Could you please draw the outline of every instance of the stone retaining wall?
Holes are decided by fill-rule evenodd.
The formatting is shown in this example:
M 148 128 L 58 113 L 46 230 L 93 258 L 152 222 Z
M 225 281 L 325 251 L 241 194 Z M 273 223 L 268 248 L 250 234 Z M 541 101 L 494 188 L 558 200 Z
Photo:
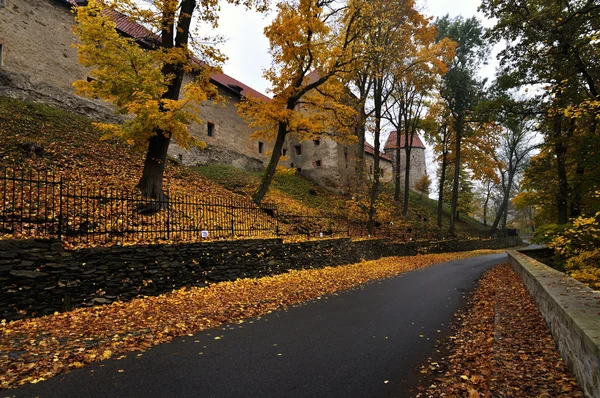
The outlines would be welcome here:
M 109 303 L 117 299 L 126 301 L 141 295 L 157 295 L 185 286 L 202 286 L 211 283 L 249 277 L 254 278 L 283 273 L 293 269 L 303 269 L 346 264 L 388 256 L 473 250 L 483 248 L 502 248 L 514 246 L 520 242 L 519 238 L 462 241 L 391 243 L 386 240 L 353 241 L 349 239 L 332 239 L 284 244 L 281 239 L 206 242 L 170 245 L 120 246 L 71 250 L 63 250 L 61 242 L 46 240 L 0 240 L 0 318 L 10 320 L 51 313 L 82 306 Z
M 549 327 L 561 354 L 570 370 L 574 373 L 587 397 L 600 397 L 600 292 L 594 291 L 581 283 L 523 254 L 515 251 L 509 251 L 508 255 L 513 268 L 521 277 Z

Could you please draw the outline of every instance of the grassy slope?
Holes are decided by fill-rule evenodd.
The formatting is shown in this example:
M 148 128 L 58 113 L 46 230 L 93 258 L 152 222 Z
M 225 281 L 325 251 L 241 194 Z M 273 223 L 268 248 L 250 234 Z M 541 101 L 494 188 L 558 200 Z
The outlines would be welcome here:
M 66 178 L 81 182 L 85 185 L 100 185 L 104 187 L 134 189 L 142 170 L 143 154 L 133 150 L 121 141 L 100 141 L 101 133 L 95 129 L 87 118 L 42 105 L 4 98 L 0 98 L 0 166 L 12 167 L 17 165 L 39 169 L 53 170 Z M 206 196 L 215 195 L 247 200 L 248 196 L 259 183 L 260 175 L 221 165 L 193 168 L 184 167 L 170 161 L 166 168 L 165 183 L 172 192 Z M 326 190 L 299 176 L 278 174 L 265 200 L 275 203 L 288 212 L 307 214 L 327 213 L 345 208 L 347 204 L 345 199 Z M 409 219 L 401 219 L 398 208 L 393 208 L 383 221 L 393 221 L 397 225 L 408 227 L 434 227 L 436 216 L 436 201 L 426 198 L 419 198 L 419 194 L 411 192 Z M 44 153 L 41 157 L 29 155 L 21 146 L 27 143 L 35 143 L 43 147 Z M 481 224 L 469 219 L 459 222 L 459 230 L 481 229 Z M 427 218 L 426 224 L 421 220 Z

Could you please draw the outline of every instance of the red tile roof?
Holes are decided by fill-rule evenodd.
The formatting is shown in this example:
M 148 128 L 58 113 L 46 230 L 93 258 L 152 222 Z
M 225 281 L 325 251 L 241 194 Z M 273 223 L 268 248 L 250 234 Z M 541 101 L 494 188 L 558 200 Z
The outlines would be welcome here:
M 375 154 L 375 148 L 371 145 L 369 143 L 365 142 L 364 146 L 365 150 L 365 154 L 366 153 L 373 155 Z M 385 154 L 380 151 L 380 158 L 388 161 L 393 162 L 392 158 L 390 156 Z
M 393 130 L 390 134 L 385 145 L 384 149 L 396 149 L 397 132 Z M 412 144 L 412 148 L 421 148 L 425 149 L 425 147 L 417 134 L 413 138 Z M 404 148 L 406 145 L 406 139 L 405 135 L 401 135 L 400 140 L 400 148 Z
M 270 101 L 270 98 L 235 79 L 232 77 L 222 73 L 210 75 L 212 79 L 222 85 L 229 87 L 235 91 L 237 91 L 242 95 L 246 97 L 251 97 L 261 99 L 265 101 Z
M 126 16 L 114 10 L 108 10 L 105 11 L 113 20 L 116 24 L 117 30 L 131 37 L 148 45 L 152 45 L 152 43 L 160 41 L 160 37 L 140 24 L 131 20 Z
M 148 45 L 152 45 L 155 42 L 160 40 L 160 36 L 155 34 L 140 24 L 131 20 L 126 16 L 114 10 L 105 11 L 112 17 L 116 24 L 118 30 L 126 35 L 131 37 Z M 211 79 L 215 82 L 232 90 L 237 92 L 243 96 L 258 98 L 268 102 L 270 98 L 228 75 L 221 73 L 211 74 Z M 201 67 L 205 64 L 201 61 L 196 58 L 192 61 Z M 72 5 L 77 6 L 77 0 L 67 0 Z

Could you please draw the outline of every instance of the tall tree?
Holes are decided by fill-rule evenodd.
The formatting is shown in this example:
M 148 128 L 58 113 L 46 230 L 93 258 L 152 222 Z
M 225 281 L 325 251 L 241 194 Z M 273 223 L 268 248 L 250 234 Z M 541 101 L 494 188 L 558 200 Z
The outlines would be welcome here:
M 541 88 L 538 95 L 540 111 L 545 113 L 540 129 L 545 135 L 545 146 L 534 164 L 546 157 L 544 164 L 553 170 L 554 175 L 552 187 L 556 187 L 553 201 L 555 206 L 555 221 L 564 225 L 568 220 L 570 207 L 578 214 L 585 191 L 598 186 L 595 171 L 583 154 L 591 152 L 578 145 L 587 141 L 584 137 L 597 137 L 597 115 L 600 108 L 599 87 L 600 77 L 599 50 L 597 39 L 600 28 L 600 4 L 594 0 L 562 0 L 558 1 L 542 0 L 484 0 L 480 8 L 488 17 L 496 19 L 496 24 L 487 34 L 493 41 L 506 40 L 508 46 L 499 54 L 503 71 L 511 78 L 504 80 L 513 87 L 534 84 Z M 586 182 L 595 179 L 596 184 Z M 579 174 L 571 172 L 579 169 Z M 580 180 L 587 183 L 579 184 Z
M 459 183 L 461 167 L 461 146 L 464 135 L 468 133 L 468 124 L 472 122 L 472 115 L 481 96 L 484 82 L 478 79 L 476 75 L 477 69 L 485 60 L 487 53 L 487 46 L 483 39 L 483 29 L 479 21 L 474 17 L 467 19 L 460 17 L 452 19 L 448 16 L 436 20 L 439 38 L 448 37 L 457 43 L 455 58 L 449 66 L 448 72 L 443 77 L 441 93 L 453 118 L 453 126 L 455 137 L 454 159 L 455 159 L 451 200 L 451 207 L 449 233 L 455 233 L 456 214 L 459 194 Z
M 501 179 L 501 183 L 503 198 L 495 218 L 491 226 L 491 232 L 495 231 L 502 219 L 506 220 L 509 202 L 515 185 L 518 174 L 523 172 L 528 163 L 530 154 L 536 147 L 533 142 L 533 121 L 524 116 L 518 115 L 510 115 L 504 119 L 504 130 L 501 136 L 501 141 L 500 146 L 497 152 L 497 162 Z
M 446 186 L 447 172 L 449 166 L 451 162 L 450 156 L 454 142 L 455 136 L 450 112 L 439 96 L 436 101 L 430 105 L 423 126 L 426 140 L 432 145 L 434 153 L 438 154 L 436 160 L 440 162 L 440 166 L 438 170 L 438 193 L 437 216 L 437 226 L 441 229 L 443 225 L 443 206 L 445 193 L 443 188 Z
M 452 60 L 456 44 L 447 38 L 436 42 L 436 27 L 423 18 L 420 25 L 416 26 L 409 40 L 405 46 L 406 50 L 402 55 L 393 61 L 392 73 L 393 89 L 391 93 L 392 103 L 387 112 L 387 118 L 397 130 L 396 141 L 395 200 L 399 201 L 400 187 L 400 157 L 401 137 L 404 136 L 405 163 L 404 168 L 405 173 L 404 188 L 403 215 L 407 217 L 408 211 L 410 183 L 411 155 L 414 139 L 421 126 L 425 110 L 433 95 L 438 87 L 439 77 L 447 72 L 447 64 Z
M 363 4 L 359 1 L 342 2 L 334 0 L 290 0 L 278 3 L 278 16 L 264 31 L 270 42 L 270 52 L 273 58 L 273 67 L 265 72 L 265 76 L 272 84 L 273 99 L 268 102 L 253 98 L 248 98 L 238 106 L 238 113 L 250 122 L 250 126 L 256 128 L 255 136 L 265 137 L 275 142 L 272 154 L 259 186 L 252 196 L 257 204 L 262 201 L 274 176 L 286 137 L 292 133 L 302 140 L 323 134 L 340 141 L 351 139 L 351 129 L 356 113 L 348 100 L 348 93 L 342 78 L 349 72 L 354 60 L 351 46 L 358 36 L 358 22 L 361 16 Z
M 90 0 L 87 6 L 77 8 L 77 25 L 75 32 L 79 39 L 78 50 L 81 64 L 91 68 L 90 81 L 79 81 L 74 84 L 80 93 L 112 102 L 121 113 L 134 115 L 122 125 L 98 124 L 109 136 L 118 136 L 130 143 L 146 150 L 144 168 L 138 186 L 145 196 L 158 199 L 159 203 L 165 203 L 162 185 L 167 153 L 171 139 L 175 139 L 180 146 L 201 145 L 189 135 L 188 124 L 193 121 L 199 122 L 198 114 L 200 103 L 217 97 L 217 90 L 209 81 L 210 74 L 225 57 L 215 48 L 215 41 L 207 39 L 190 40 L 192 20 L 215 27 L 218 20 L 218 0 L 168 0 L 156 1 L 149 7 L 140 7 L 135 0 Z M 115 18 L 126 18 L 131 22 L 139 24 L 140 37 L 127 37 L 119 34 L 116 29 Z M 260 0 L 228 0 L 233 4 L 258 5 L 259 9 L 266 10 L 267 2 Z M 195 81 L 183 86 L 184 73 L 194 71 L 197 75 Z M 199 62 L 194 56 L 200 57 L 204 62 Z

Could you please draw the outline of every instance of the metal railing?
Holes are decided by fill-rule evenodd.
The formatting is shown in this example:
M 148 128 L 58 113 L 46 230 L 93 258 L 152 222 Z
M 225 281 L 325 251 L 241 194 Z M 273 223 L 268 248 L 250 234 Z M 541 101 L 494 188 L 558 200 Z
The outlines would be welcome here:
M 54 238 L 73 243 L 103 244 L 132 242 L 137 243 L 149 243 L 165 241 L 194 241 L 208 238 L 213 239 L 244 237 L 304 236 L 311 237 L 349 235 L 348 218 L 336 215 L 301 215 L 282 212 L 273 204 L 255 205 L 250 199 L 242 197 L 203 197 L 177 194 L 167 191 L 164 200 L 151 199 L 132 191 L 84 186 L 77 182 L 64 179 L 50 172 L 18 169 L 0 169 L 0 234 L 17 238 Z

